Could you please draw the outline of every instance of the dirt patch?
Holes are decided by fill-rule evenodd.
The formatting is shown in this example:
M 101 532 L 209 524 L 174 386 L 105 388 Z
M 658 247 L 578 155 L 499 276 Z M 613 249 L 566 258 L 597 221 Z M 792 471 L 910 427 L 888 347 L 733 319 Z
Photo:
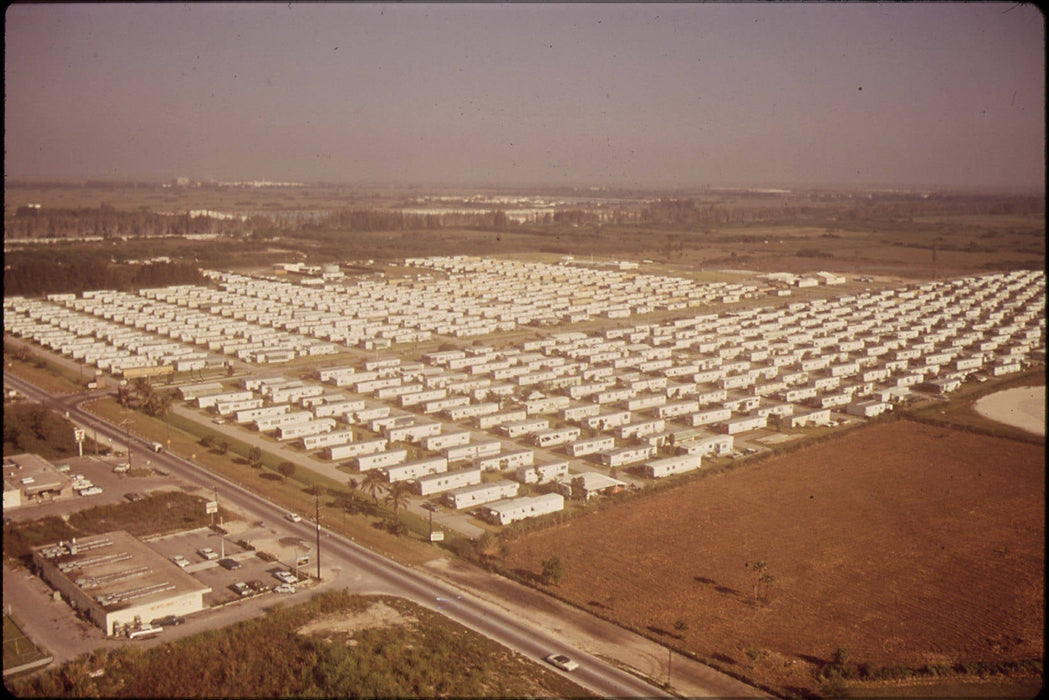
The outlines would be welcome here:
M 329 615 L 301 627 L 296 632 L 301 635 L 309 635 L 326 636 L 334 634 L 351 635 L 361 630 L 414 624 L 417 620 L 405 616 L 382 602 L 372 603 L 364 612 L 342 615 Z
M 797 452 L 740 468 L 512 541 L 504 563 L 510 569 L 538 573 L 544 560 L 555 553 L 564 562 L 564 574 L 555 591 L 584 608 L 600 602 L 602 614 L 781 690 L 819 687 L 811 672 L 830 659 L 837 648 L 847 647 L 854 662 L 882 666 L 919 666 L 925 663 L 1041 659 L 1044 649 L 1045 470 L 1042 446 L 903 421 L 875 425 Z M 747 563 L 764 560 L 774 581 L 755 592 L 756 573 Z
M 1009 389 L 983 397 L 975 402 L 974 409 L 980 415 L 1027 431 L 1041 436 L 1045 436 L 1045 386 L 1039 387 L 1025 387 Z

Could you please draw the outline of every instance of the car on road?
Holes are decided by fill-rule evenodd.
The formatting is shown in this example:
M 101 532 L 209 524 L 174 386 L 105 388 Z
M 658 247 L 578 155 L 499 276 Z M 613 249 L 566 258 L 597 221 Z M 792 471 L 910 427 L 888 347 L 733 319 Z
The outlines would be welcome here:
M 156 626 L 176 626 L 184 624 L 186 620 L 182 617 L 173 615 L 170 615 L 152 620 L 150 624 Z
M 172 561 L 181 568 L 184 568 L 188 566 L 190 562 L 186 558 L 181 555 L 176 555 L 172 557 Z
M 569 657 L 563 654 L 553 654 L 544 658 L 547 662 L 564 671 L 570 672 L 578 668 L 578 663 L 573 660 Z
M 284 517 L 289 521 L 297 523 L 302 520 L 301 516 L 294 513 L 289 513 Z
M 296 591 L 295 587 L 291 585 L 286 583 L 282 583 L 274 586 L 273 591 L 279 593 L 295 593 Z
M 219 559 L 218 562 L 219 565 L 228 570 L 234 570 L 240 568 L 241 566 L 240 562 L 228 557 L 227 558 Z
M 207 560 L 214 560 L 219 558 L 219 556 L 213 549 L 209 547 L 201 548 L 197 552 L 201 557 Z

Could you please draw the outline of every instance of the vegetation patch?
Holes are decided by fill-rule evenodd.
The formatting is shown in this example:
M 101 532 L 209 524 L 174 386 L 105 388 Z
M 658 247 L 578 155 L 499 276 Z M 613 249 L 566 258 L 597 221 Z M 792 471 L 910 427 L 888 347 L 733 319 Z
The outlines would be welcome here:
M 350 595 L 344 592 L 328 592 L 295 607 L 276 606 L 263 616 L 147 649 L 126 645 L 112 651 L 101 650 L 28 679 L 10 682 L 11 691 L 20 697 L 581 697 L 592 694 L 561 676 L 467 629 L 437 613 L 400 598 Z

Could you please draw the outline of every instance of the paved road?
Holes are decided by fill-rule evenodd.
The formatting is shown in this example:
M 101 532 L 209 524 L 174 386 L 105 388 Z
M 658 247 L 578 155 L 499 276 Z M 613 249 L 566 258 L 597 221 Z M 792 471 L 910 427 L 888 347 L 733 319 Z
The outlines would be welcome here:
M 550 598 L 475 569 L 464 576 L 464 568 L 434 567 L 407 568 L 321 527 L 322 550 L 314 565 L 320 567 L 324 586 L 339 585 L 358 592 L 380 592 L 401 596 L 433 609 L 537 661 L 551 653 L 565 653 L 578 661 L 581 667 L 571 674 L 573 680 L 601 695 L 613 697 L 647 697 L 667 694 L 660 687 L 639 679 L 638 674 L 662 682 L 667 676 L 658 659 L 666 653 L 661 647 L 606 622 L 559 604 L 552 604 Z M 283 519 L 284 510 L 234 483 L 229 482 L 174 454 L 153 455 L 154 460 L 184 480 L 208 489 L 217 486 L 222 503 L 260 519 L 275 523 L 289 533 L 311 542 L 317 537 L 317 526 L 306 521 L 292 523 Z M 678 690 L 688 696 L 733 697 L 758 694 L 752 688 L 690 660 L 674 658 L 675 688 L 679 674 L 684 685 Z M 43 618 L 36 614 L 26 632 L 48 646 L 59 661 L 76 655 L 76 649 L 113 644 L 91 629 L 81 630 L 82 639 L 52 640 L 54 624 L 39 621 L 49 615 L 71 614 L 63 603 L 45 604 Z M 72 421 L 115 440 L 126 439 L 122 430 L 76 407 L 83 396 L 51 397 L 22 380 L 5 376 L 5 382 L 29 396 L 68 409 Z M 177 632 L 184 634 L 203 628 L 227 624 L 236 613 L 225 611 L 200 615 Z M 11 601 L 21 604 L 26 592 L 11 592 Z M 134 449 L 147 449 L 146 443 L 133 437 Z M 8 576 L 4 578 L 4 598 L 8 601 Z M 11 575 L 11 585 L 16 587 L 22 577 Z M 30 589 L 43 583 L 22 581 Z M 42 600 L 37 590 L 35 600 Z

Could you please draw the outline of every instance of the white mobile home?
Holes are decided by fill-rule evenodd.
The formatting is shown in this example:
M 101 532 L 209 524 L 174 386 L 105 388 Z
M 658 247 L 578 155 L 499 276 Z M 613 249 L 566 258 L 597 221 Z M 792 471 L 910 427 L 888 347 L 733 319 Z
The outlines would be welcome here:
M 692 426 L 711 425 L 731 418 L 731 410 L 723 407 L 709 409 L 695 413 L 690 418 L 690 422 Z
M 761 429 L 767 427 L 767 416 L 755 415 L 749 415 L 730 419 L 726 421 L 721 422 L 718 426 L 724 433 L 732 435 L 744 432 Z
M 470 442 L 471 435 L 469 431 L 463 430 L 458 431 L 444 432 L 437 435 L 425 437 L 421 442 L 422 446 L 429 451 L 437 451 L 452 447 L 463 446 Z
M 280 442 L 328 432 L 334 429 L 335 425 L 334 419 L 328 418 L 320 419 L 308 420 L 287 425 L 282 425 L 277 427 L 277 438 Z
M 670 457 L 659 460 L 653 460 L 644 465 L 644 472 L 649 475 L 653 479 L 660 479 L 671 474 L 679 474 L 688 471 L 692 471 L 700 468 L 702 460 L 699 454 L 679 454 L 678 457 Z
M 373 469 L 389 467 L 403 462 L 407 456 L 407 450 L 403 449 L 396 449 L 366 454 L 356 457 L 355 463 L 357 470 L 362 472 Z
M 535 433 L 549 428 L 549 422 L 547 419 L 535 418 L 516 421 L 506 423 L 500 426 L 500 432 L 511 438 L 515 438 Z
M 387 440 L 380 438 L 375 439 L 365 440 L 361 441 L 329 446 L 325 448 L 324 453 L 327 459 L 332 460 L 341 460 L 384 451 L 387 447 Z
M 527 419 L 527 412 L 523 409 L 519 409 L 478 416 L 477 421 L 478 428 L 486 430 L 513 422 L 524 421 Z
M 501 450 L 501 442 L 497 440 L 483 440 L 464 445 L 446 448 L 444 451 L 445 455 L 449 462 L 453 462 L 473 459 L 498 454 Z
M 654 456 L 656 452 L 656 447 L 651 445 L 637 445 L 616 449 L 608 452 L 600 453 L 601 462 L 606 466 L 611 467 L 621 467 L 643 461 Z
M 306 436 L 302 438 L 302 445 L 305 450 L 309 451 L 332 446 L 348 443 L 353 441 L 353 431 L 349 429 Z
M 665 420 L 661 419 L 651 419 L 627 424 L 617 427 L 615 431 L 616 436 L 623 439 L 638 438 L 642 438 L 665 430 L 666 424 Z
M 385 468 L 386 475 L 389 482 L 404 481 L 447 471 L 448 461 L 443 457 L 434 457 L 425 459 L 393 465 Z
M 732 452 L 734 448 L 734 435 L 708 434 L 707 435 L 680 443 L 676 446 L 679 453 L 704 456 L 709 455 L 720 456 Z
M 545 448 L 563 444 L 577 440 L 581 434 L 581 429 L 574 427 L 562 427 L 564 428 L 547 429 L 534 432 L 530 438 L 533 443 L 541 448 Z
M 549 493 L 544 495 L 508 499 L 488 504 L 483 510 L 482 517 L 494 524 L 506 525 L 518 520 L 558 512 L 564 509 L 564 497 L 558 493 Z
M 568 467 L 569 465 L 567 461 L 560 461 L 551 463 L 517 467 L 514 477 L 519 483 L 530 484 L 534 483 L 539 484 L 555 481 L 568 474 Z
M 479 468 L 472 468 L 437 473 L 417 478 L 414 485 L 415 492 L 422 496 L 425 496 L 450 490 L 480 484 L 482 479 L 482 472 Z
M 501 480 L 493 483 L 486 483 L 454 489 L 445 494 L 444 501 L 450 506 L 458 510 L 516 496 L 519 489 L 519 483 L 507 480 Z
M 597 437 L 580 440 L 573 442 L 566 446 L 566 449 L 571 456 L 578 457 L 614 449 L 615 443 L 614 437 L 610 436 L 599 436 Z

